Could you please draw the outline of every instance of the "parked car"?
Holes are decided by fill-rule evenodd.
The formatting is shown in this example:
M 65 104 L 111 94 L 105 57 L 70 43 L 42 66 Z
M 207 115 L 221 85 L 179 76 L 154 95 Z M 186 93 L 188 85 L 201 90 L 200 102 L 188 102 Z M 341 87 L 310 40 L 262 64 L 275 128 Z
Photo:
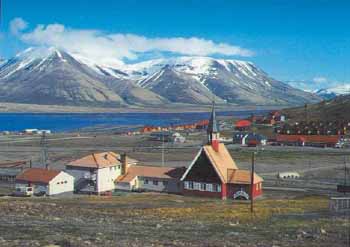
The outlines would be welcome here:
M 336 143 L 334 147 L 337 148 L 344 148 L 344 143 L 340 142 L 339 142 L 337 143 Z
M 34 194 L 34 190 L 33 187 L 17 187 L 14 193 L 14 196 L 32 196 Z

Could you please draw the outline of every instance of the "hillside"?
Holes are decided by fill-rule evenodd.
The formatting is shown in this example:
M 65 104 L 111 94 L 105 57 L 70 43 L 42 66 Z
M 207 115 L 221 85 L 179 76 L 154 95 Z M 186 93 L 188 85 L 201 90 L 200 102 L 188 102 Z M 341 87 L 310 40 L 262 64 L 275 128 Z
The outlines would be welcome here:
M 316 104 L 308 105 L 307 110 L 308 119 L 311 120 L 322 121 L 326 121 L 345 120 L 350 121 L 350 95 L 343 96 L 339 96 L 331 100 L 321 102 Z M 285 109 L 283 112 L 288 116 L 286 117 L 295 121 L 305 121 L 306 117 L 306 112 L 305 107 L 298 107 L 296 108 Z

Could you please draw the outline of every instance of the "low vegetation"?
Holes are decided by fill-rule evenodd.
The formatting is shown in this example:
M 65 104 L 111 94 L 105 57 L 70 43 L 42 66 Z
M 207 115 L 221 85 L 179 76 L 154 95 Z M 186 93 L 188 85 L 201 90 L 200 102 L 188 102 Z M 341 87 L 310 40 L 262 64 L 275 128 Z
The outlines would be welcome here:
M 142 194 L 125 194 L 121 193 L 111 197 L 82 196 L 77 198 L 63 198 L 59 199 L 49 198 L 0 198 L 0 233 L 0 246 L 40 246 L 52 244 L 63 246 L 183 246 L 191 245 L 202 246 L 273 246 L 346 246 L 347 234 L 350 224 L 345 217 L 337 217 L 328 215 L 328 199 L 324 197 L 305 197 L 275 200 L 267 198 L 256 201 L 254 217 L 250 213 L 248 203 L 148 193 Z

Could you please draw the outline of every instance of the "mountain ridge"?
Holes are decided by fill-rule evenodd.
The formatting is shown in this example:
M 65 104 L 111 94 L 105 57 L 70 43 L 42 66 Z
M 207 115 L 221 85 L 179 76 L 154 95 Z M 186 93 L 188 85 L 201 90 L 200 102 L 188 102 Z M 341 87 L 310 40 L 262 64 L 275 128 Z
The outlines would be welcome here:
M 320 100 L 317 96 L 291 87 L 270 77 L 263 71 L 250 62 L 202 57 L 181 57 L 151 60 L 133 64 L 127 64 L 116 62 L 112 64 L 100 64 L 78 54 L 73 54 L 51 47 L 49 48 L 29 48 L 10 59 L 0 64 L 0 101 L 7 102 L 48 104 L 113 106 L 132 105 L 155 105 L 173 103 L 196 104 L 209 104 L 214 100 L 220 104 L 252 105 L 257 104 L 265 105 L 282 104 L 297 104 L 313 102 Z

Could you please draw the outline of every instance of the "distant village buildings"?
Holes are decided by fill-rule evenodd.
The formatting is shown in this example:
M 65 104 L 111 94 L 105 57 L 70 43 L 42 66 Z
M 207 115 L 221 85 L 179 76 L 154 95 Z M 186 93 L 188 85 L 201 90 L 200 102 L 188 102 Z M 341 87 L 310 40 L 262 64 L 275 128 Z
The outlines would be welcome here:
M 183 167 L 169 167 L 143 166 L 136 160 L 132 159 L 125 154 L 119 154 L 112 152 L 93 153 L 70 162 L 66 165 L 64 171 L 40 168 L 28 168 L 16 176 L 16 190 L 26 195 L 36 194 L 55 195 L 68 193 L 109 194 L 115 190 L 128 191 L 150 191 L 219 198 L 224 199 L 244 199 L 248 200 L 262 195 L 262 185 L 263 179 L 258 175 L 247 170 L 239 169 L 226 147 L 221 141 L 219 126 L 217 125 L 215 109 L 213 105 L 210 119 L 191 125 L 172 126 L 172 129 L 202 128 L 207 125 L 207 144 L 201 147 L 196 156 L 187 169 Z M 177 132 L 167 135 L 163 132 L 155 132 L 151 129 L 144 130 L 152 132 L 150 136 L 156 140 L 177 142 L 182 142 L 186 140 Z M 262 136 L 249 133 L 242 136 L 241 140 L 243 145 L 257 145 L 264 144 L 265 140 Z M 247 125 L 241 122 L 241 128 Z

